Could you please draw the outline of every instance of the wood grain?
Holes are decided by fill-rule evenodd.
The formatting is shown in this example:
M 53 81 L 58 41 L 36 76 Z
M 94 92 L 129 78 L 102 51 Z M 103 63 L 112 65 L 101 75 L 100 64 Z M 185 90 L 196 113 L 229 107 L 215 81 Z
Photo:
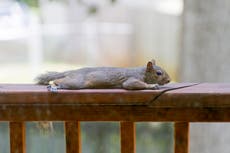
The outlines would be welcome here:
M 153 121 L 166 121 L 175 122 L 175 153 L 187 153 L 189 145 L 189 122 L 230 122 L 230 84 L 210 83 L 204 83 L 189 87 L 173 90 L 170 89 L 191 85 L 194 83 L 177 83 L 173 84 L 169 84 L 160 88 L 160 90 L 141 90 L 131 91 L 119 89 L 67 90 L 60 90 L 56 93 L 48 92 L 45 86 L 27 84 L 0 84 L 0 121 L 10 121 L 11 153 L 25 153 L 25 128 L 23 122 L 28 121 L 66 121 L 65 125 L 66 129 L 66 139 L 67 153 L 81 153 L 80 128 L 80 121 L 117 121 L 121 122 L 121 153 L 135 153 L 135 126 L 134 122 Z
M 118 89 L 96 89 L 74 90 L 60 90 L 56 93 L 52 93 L 47 91 L 46 86 L 33 85 L 27 84 L 20 84 L 16 85 L 10 84 L 0 84 L 0 104 L 64 104 L 93 105 L 146 105 L 150 105 L 154 107 L 171 107 L 182 108 L 186 107 L 190 108 L 193 107 L 197 108 L 210 107 L 230 107 L 230 83 L 203 83 L 191 87 L 168 91 L 155 100 L 154 102 L 150 103 L 150 101 L 164 91 L 172 88 L 176 88 L 189 85 L 194 83 L 176 83 L 174 84 L 169 84 L 162 87 L 158 90 L 137 90 L 133 91 Z
M 135 123 L 133 122 L 128 122 L 122 121 L 124 122 L 120 122 L 120 129 L 121 145 L 121 153 L 136 153 L 136 136 Z
M 10 153 L 26 153 L 25 140 L 25 127 L 23 122 L 10 122 L 9 126 L 10 128 Z
M 117 105 L 144 105 L 148 102 L 155 98 L 155 96 L 159 95 L 161 92 L 170 88 L 178 87 L 190 84 L 188 83 L 186 84 L 174 84 L 161 87 L 160 90 L 134 90 L 112 89 L 95 89 L 73 90 L 60 90 L 56 93 L 51 92 L 47 91 L 46 86 L 25 84 L 14 85 L 6 84 L 0 84 L 0 104 L 5 104 L 3 103 L 12 104 L 51 104 L 80 104 L 87 105 L 91 104 L 96 105 L 94 104 Z
M 174 125 L 174 152 L 177 153 L 189 153 L 189 123 L 187 122 L 176 122 Z
M 158 108 L 143 106 L 95 106 L 61 105 L 48 105 L 44 106 L 34 105 L 15 105 L 3 106 L 3 109 L 0 104 L 0 121 L 9 121 L 13 120 L 18 121 L 76 121 L 123 121 L 121 120 L 137 122 L 150 121 L 168 121 L 175 122 L 179 121 L 184 122 L 230 122 L 230 108 Z
M 66 153 L 81 153 L 81 137 L 80 122 L 76 122 L 72 121 L 73 122 L 66 121 L 65 123 L 65 127 L 66 143 Z

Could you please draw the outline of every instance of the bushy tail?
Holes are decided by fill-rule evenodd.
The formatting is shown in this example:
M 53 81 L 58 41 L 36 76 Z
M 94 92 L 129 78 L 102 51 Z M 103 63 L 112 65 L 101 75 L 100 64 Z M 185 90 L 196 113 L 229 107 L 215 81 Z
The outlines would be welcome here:
M 47 73 L 39 75 L 39 76 L 35 78 L 36 83 L 39 84 L 44 85 L 48 85 L 50 81 L 57 79 L 59 79 L 65 77 L 64 74 L 65 73 L 55 72 L 47 72 Z

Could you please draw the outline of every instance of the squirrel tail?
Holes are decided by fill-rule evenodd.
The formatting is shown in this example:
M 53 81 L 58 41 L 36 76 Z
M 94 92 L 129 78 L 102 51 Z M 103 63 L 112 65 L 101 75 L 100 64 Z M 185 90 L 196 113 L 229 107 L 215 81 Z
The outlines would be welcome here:
M 39 75 L 39 76 L 35 78 L 36 83 L 39 84 L 44 85 L 48 85 L 50 81 L 57 79 L 59 79 L 65 77 L 64 73 L 58 72 L 47 72 L 47 73 Z

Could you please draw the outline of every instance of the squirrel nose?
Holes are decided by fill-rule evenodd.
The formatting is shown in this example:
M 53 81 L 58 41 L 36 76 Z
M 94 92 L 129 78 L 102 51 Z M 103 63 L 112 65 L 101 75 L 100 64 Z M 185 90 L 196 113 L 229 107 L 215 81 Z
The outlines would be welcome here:
M 169 83 L 170 81 L 170 79 L 169 79 L 165 81 L 167 82 L 165 83 Z

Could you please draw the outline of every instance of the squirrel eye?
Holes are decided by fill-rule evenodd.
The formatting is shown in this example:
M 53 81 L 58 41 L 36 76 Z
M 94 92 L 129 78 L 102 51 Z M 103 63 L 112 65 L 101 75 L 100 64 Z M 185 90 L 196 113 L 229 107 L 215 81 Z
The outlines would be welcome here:
M 157 69 L 156 73 L 158 76 L 162 75 L 162 71 L 158 70 Z

